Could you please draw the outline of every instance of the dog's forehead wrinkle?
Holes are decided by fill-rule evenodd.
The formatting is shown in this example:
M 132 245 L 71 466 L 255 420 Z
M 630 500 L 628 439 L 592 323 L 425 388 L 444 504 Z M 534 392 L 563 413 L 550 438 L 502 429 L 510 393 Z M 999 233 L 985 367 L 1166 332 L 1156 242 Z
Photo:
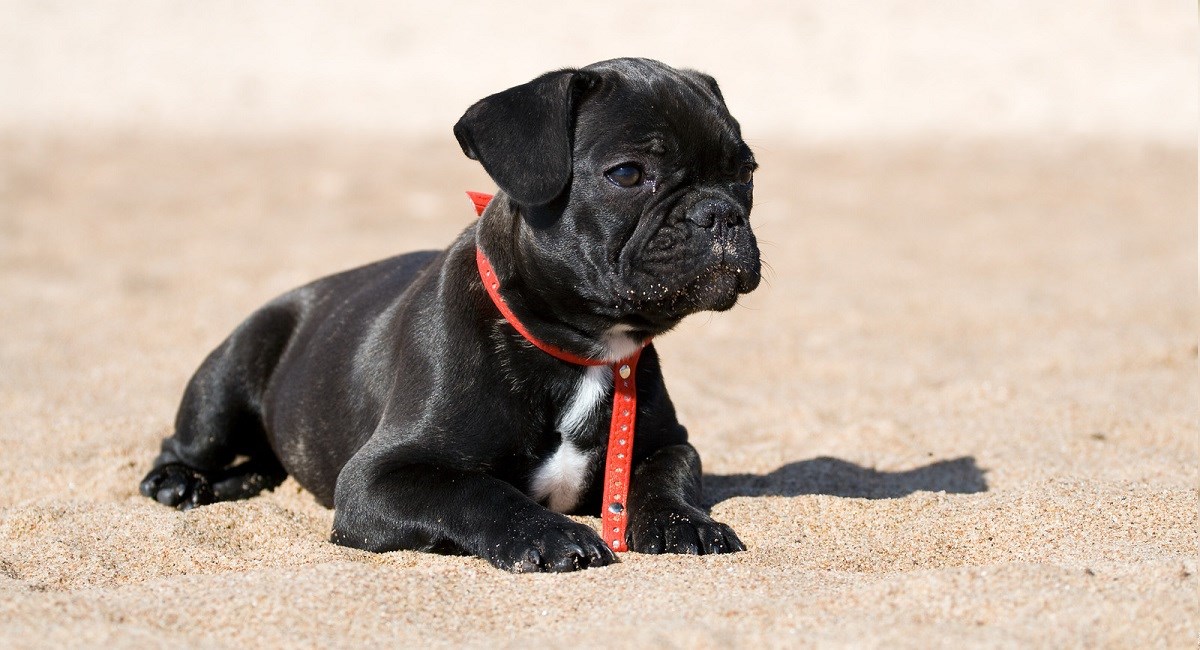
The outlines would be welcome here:
M 631 149 L 639 151 L 655 156 L 664 156 L 667 152 L 667 139 L 664 134 L 657 132 L 652 132 L 643 138 L 629 141 L 625 144 Z
M 618 134 L 634 124 L 645 130 L 656 119 L 677 132 L 679 127 L 668 123 L 699 116 L 710 121 L 713 115 L 720 116 L 719 124 L 713 124 L 708 128 L 729 132 L 738 140 L 739 127 L 717 95 L 697 73 L 686 73 L 668 67 L 661 63 L 643 60 L 616 60 L 616 67 L 604 68 L 612 71 L 605 76 L 606 83 L 585 102 L 583 113 L 602 116 L 598 128 L 609 134 Z M 615 62 L 602 62 L 598 67 Z M 698 110 L 699 106 L 708 110 Z

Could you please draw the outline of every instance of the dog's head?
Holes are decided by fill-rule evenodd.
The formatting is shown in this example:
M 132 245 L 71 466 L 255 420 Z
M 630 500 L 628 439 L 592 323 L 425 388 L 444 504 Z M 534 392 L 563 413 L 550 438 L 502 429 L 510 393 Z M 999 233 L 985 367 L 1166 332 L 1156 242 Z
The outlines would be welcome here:
M 579 69 L 557 71 L 478 101 L 453 129 L 466 155 L 480 161 L 520 216 L 513 239 L 525 272 L 540 276 L 531 282 L 554 304 L 584 309 L 634 338 L 645 338 L 668 330 L 691 312 L 731 309 L 740 294 L 756 289 L 760 278 L 759 251 L 749 222 L 756 162 L 712 77 L 645 59 L 615 59 Z

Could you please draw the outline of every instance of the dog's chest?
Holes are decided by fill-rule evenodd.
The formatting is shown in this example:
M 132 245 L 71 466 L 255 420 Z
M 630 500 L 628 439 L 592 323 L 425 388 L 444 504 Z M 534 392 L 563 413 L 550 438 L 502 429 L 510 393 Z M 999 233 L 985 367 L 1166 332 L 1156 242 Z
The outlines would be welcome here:
M 598 416 L 600 406 L 611 389 L 611 373 L 606 366 L 588 367 L 577 383 L 568 401 L 557 418 L 556 429 L 562 438 L 559 447 L 543 461 L 534 472 L 530 484 L 530 492 L 534 499 L 540 502 L 545 501 L 550 509 L 559 512 L 568 512 L 576 506 L 598 461 L 599 449 L 580 448 L 580 440 L 582 435 Z

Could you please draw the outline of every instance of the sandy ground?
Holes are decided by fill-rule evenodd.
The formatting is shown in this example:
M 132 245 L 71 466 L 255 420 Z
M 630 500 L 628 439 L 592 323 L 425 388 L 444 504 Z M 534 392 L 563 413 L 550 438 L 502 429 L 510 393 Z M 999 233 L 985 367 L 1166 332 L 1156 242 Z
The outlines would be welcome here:
M 569 575 L 508 575 L 476 559 L 401 552 L 373 556 L 326 543 L 331 517 L 291 480 L 266 496 L 179 513 L 139 497 L 135 488 L 171 423 L 182 386 L 203 356 L 248 312 L 271 296 L 313 277 L 409 249 L 444 245 L 473 217 L 461 190 L 492 185 L 447 137 L 425 141 L 316 137 L 252 141 L 106 136 L 8 136 L 0 143 L 0 646 L 261 647 L 561 646 L 1194 647 L 1200 635 L 1197 577 L 1196 150 L 1094 141 L 909 143 L 878 147 L 791 148 L 759 141 L 757 228 L 770 269 L 766 284 L 729 314 L 696 316 L 659 342 L 668 384 L 706 464 L 706 495 L 716 516 L 734 526 L 751 550 L 730 557 L 658 557 L 627 554 L 618 566 Z

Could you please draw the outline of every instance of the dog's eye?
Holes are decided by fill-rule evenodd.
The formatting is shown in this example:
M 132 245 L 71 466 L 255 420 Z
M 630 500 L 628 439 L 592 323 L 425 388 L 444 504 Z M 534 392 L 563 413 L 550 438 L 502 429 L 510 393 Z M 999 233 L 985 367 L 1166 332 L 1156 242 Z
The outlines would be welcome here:
M 612 168 L 605 172 L 606 177 L 615 184 L 621 187 L 628 188 L 633 187 L 641 183 L 644 176 L 642 168 L 635 164 L 623 164 Z
M 738 172 L 738 182 L 744 184 L 749 184 L 753 182 L 753 178 L 755 167 L 752 165 L 743 165 Z

